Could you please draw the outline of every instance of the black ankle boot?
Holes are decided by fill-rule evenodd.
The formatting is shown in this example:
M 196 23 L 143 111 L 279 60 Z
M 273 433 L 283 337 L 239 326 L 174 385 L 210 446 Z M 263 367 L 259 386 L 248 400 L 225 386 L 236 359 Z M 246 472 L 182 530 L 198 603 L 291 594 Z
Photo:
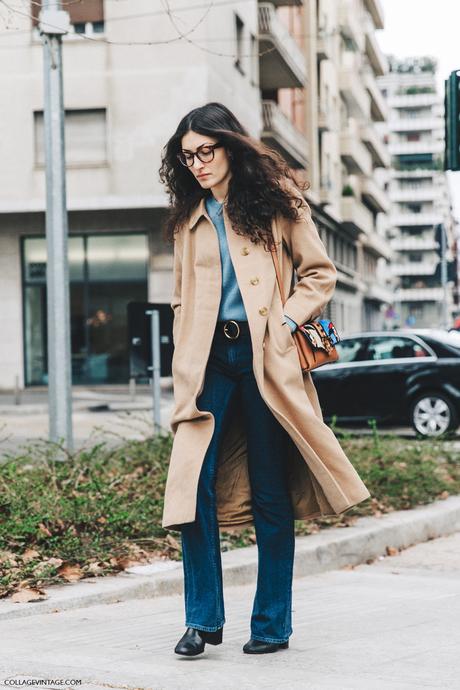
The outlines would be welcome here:
M 203 631 L 189 626 L 186 631 L 175 647 L 175 653 L 180 655 L 193 656 L 197 655 L 203 652 L 205 648 L 205 643 L 214 645 L 218 645 L 222 643 L 223 632 L 223 628 L 221 628 L 216 631 Z
M 246 653 L 251 654 L 270 653 L 278 651 L 280 649 L 286 649 L 289 645 L 289 641 L 281 643 L 274 643 L 263 641 L 258 640 L 251 638 L 243 647 L 243 651 Z

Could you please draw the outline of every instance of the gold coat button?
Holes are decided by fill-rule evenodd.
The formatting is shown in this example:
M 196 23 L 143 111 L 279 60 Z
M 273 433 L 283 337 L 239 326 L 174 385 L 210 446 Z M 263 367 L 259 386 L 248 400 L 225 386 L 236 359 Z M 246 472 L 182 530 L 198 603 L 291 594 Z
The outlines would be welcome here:
M 257 285 L 259 282 L 259 278 L 257 277 L 255 277 L 251 279 L 250 282 L 253 285 Z
M 264 316 L 268 313 L 268 309 L 265 307 L 261 307 L 259 310 L 259 314 L 263 316 Z
M 245 256 L 249 254 L 249 249 L 247 247 L 243 247 L 241 250 L 241 254 Z

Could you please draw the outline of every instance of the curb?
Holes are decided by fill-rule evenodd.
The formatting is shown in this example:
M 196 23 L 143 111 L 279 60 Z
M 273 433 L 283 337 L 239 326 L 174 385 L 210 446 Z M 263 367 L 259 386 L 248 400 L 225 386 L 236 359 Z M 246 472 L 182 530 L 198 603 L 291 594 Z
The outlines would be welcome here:
M 344 528 L 328 528 L 319 533 L 296 538 L 294 577 L 302 577 L 348 566 L 361 564 L 372 558 L 385 555 L 388 546 L 403 550 L 412 545 L 455 532 L 460 530 L 460 496 L 452 496 L 445 500 L 439 500 L 427 506 L 385 514 L 381 517 L 361 517 L 354 525 Z M 51 586 L 47 589 L 48 599 L 24 604 L 15 604 L 8 600 L 0 601 L 0 620 L 4 620 L 130 600 L 178 594 L 183 593 L 183 578 L 182 565 L 179 560 L 136 567 L 119 575 L 87 579 L 75 584 Z M 232 550 L 222 554 L 224 586 L 236 586 L 253 583 L 257 573 L 257 545 Z

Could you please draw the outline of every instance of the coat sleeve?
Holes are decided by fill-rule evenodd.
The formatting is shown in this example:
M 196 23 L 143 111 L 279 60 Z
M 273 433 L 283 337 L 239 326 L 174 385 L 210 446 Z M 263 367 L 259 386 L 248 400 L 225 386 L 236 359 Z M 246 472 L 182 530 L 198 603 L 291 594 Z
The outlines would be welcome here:
M 300 218 L 296 221 L 289 221 L 285 223 L 287 245 L 290 251 L 295 271 L 298 279 L 291 294 L 284 304 L 284 312 L 299 325 L 316 318 L 320 315 L 333 295 L 337 279 L 337 270 L 328 255 L 312 217 L 309 205 L 303 200 L 306 205 L 299 210 Z
M 182 263 L 183 239 L 181 229 L 175 234 L 174 241 L 173 268 L 173 292 L 171 300 L 171 306 L 174 312 L 173 329 L 173 344 L 175 344 L 180 322 L 182 283 Z

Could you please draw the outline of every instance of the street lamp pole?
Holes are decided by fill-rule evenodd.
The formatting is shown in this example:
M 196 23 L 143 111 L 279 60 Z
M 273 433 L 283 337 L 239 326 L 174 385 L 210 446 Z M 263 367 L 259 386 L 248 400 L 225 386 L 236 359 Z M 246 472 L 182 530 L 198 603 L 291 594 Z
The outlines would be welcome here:
M 61 10 L 61 3 L 57 0 L 43 0 L 39 26 L 43 41 L 44 85 L 44 124 L 46 179 L 46 229 L 47 251 L 47 325 L 48 359 L 49 435 L 51 441 L 62 442 L 69 451 L 73 447 L 72 428 L 71 354 L 70 337 L 70 306 L 67 235 L 68 229 L 66 198 L 62 60 L 62 35 L 68 32 L 69 20 L 68 13 Z

